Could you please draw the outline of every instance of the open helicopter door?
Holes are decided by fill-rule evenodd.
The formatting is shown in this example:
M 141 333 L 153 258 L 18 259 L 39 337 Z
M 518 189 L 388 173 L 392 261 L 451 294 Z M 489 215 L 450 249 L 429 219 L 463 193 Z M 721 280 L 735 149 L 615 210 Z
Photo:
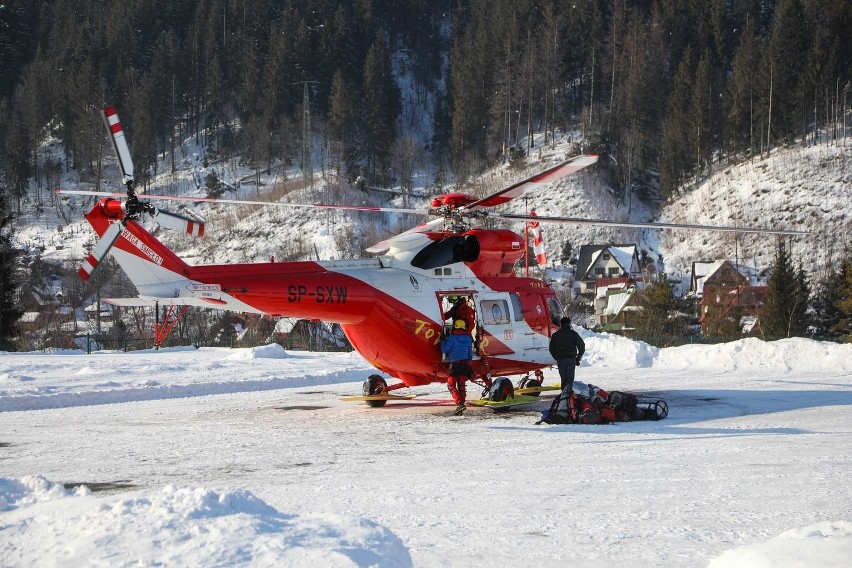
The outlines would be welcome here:
M 513 308 L 513 301 L 509 293 L 502 293 L 491 292 L 473 295 L 479 322 L 479 349 L 480 355 L 486 357 L 491 356 L 508 355 L 514 353 L 515 331 L 513 324 L 516 319 L 521 317 L 520 310 L 515 315 Z
M 469 292 L 449 291 L 447 292 L 440 292 L 438 296 L 442 314 L 444 319 L 443 330 L 443 335 L 447 337 L 453 330 L 453 320 L 457 318 L 464 320 L 466 325 L 466 331 L 474 341 L 474 350 L 473 359 L 480 359 L 478 345 L 480 334 L 480 330 L 479 317 L 474 307 L 474 303 L 473 294 Z M 461 303 L 468 308 L 468 309 L 461 308 Z

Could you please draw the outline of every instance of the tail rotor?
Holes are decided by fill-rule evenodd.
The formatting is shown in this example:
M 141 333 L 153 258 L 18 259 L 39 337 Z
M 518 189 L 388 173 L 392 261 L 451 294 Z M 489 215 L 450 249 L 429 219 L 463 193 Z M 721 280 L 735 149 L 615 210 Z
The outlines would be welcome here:
M 120 204 L 112 199 L 104 199 L 96 206 L 101 208 L 115 221 L 110 224 L 78 270 L 78 274 L 84 281 L 88 280 L 104 257 L 108 254 L 128 223 L 146 218 L 154 221 L 163 227 L 181 232 L 192 236 L 201 237 L 204 233 L 204 224 L 202 220 L 170 212 L 156 207 L 145 201 L 140 200 L 136 193 L 133 162 L 127 141 L 115 107 L 107 105 L 102 112 L 104 122 L 110 134 L 114 149 L 122 175 L 123 183 L 126 188 L 126 201 Z

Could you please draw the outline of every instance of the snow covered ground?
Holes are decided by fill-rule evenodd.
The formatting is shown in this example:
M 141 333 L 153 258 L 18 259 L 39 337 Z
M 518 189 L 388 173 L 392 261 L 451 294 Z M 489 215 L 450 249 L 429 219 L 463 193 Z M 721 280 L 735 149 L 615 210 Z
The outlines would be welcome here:
M 720 345 L 658 349 L 617 337 L 586 333 L 588 352 L 577 379 L 611 390 L 631 390 L 645 399 L 667 399 L 671 414 L 663 421 L 596 426 L 535 424 L 547 402 L 503 413 L 472 407 L 461 417 L 452 417 L 448 394 L 442 384 L 419 388 L 413 401 L 377 409 L 339 400 L 342 394 L 357 394 L 370 366 L 356 354 L 286 352 L 276 345 L 248 350 L 184 349 L 129 353 L 0 353 L 0 546 L 3 566 L 232 566 L 480 566 L 849 567 L 852 563 L 852 347 L 798 339 L 767 343 L 751 339 Z M 546 383 L 559 380 L 550 369 Z

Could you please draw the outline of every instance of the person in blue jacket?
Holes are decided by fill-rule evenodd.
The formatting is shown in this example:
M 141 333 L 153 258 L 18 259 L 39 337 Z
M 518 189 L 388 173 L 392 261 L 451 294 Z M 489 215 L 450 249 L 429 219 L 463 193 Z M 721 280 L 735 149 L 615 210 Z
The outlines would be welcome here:
M 462 319 L 456 319 L 453 324 L 453 332 L 441 342 L 441 352 L 447 355 L 446 360 L 449 366 L 448 372 L 447 385 L 452 395 L 454 401 L 457 405 L 454 414 L 459 415 L 463 413 L 465 409 L 466 380 L 470 377 L 471 371 L 470 361 L 472 360 L 473 352 L 472 346 L 473 342 L 466 330 L 466 322 Z

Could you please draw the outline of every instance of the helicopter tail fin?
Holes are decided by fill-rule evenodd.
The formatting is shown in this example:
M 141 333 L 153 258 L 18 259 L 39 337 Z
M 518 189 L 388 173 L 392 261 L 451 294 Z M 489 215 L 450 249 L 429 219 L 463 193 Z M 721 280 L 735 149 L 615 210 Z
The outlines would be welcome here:
M 170 297 L 189 283 L 190 267 L 173 252 L 138 223 L 132 220 L 120 220 L 109 216 L 110 210 L 99 203 L 85 216 L 99 236 L 103 236 L 114 223 L 123 223 L 123 228 L 109 251 L 142 295 Z

